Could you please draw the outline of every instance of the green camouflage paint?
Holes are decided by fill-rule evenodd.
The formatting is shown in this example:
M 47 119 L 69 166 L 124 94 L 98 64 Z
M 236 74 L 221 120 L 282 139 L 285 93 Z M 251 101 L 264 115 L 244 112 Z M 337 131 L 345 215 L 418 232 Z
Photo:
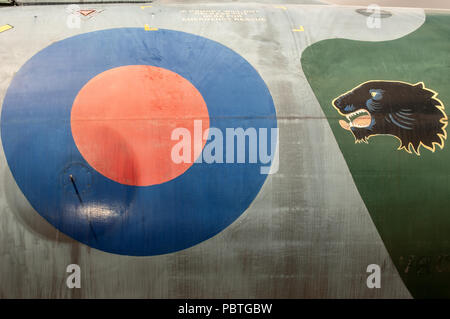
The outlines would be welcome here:
M 403 81 L 410 83 L 424 82 L 426 87 L 436 91 L 445 108 L 446 114 L 450 113 L 450 15 L 428 15 L 423 26 L 414 32 L 398 40 L 379 42 L 370 42 L 336 39 L 322 41 L 312 45 L 304 51 L 301 60 L 304 72 L 326 116 L 359 191 L 372 218 L 402 278 L 415 298 L 450 297 L 450 141 L 446 139 L 444 149 L 437 147 L 434 153 L 424 148 L 420 149 L 420 156 L 396 149 L 401 145 L 398 139 L 387 135 L 380 135 L 369 138 L 368 143 L 356 143 L 353 135 L 339 126 L 339 120 L 343 118 L 331 104 L 332 100 L 361 83 L 371 80 Z

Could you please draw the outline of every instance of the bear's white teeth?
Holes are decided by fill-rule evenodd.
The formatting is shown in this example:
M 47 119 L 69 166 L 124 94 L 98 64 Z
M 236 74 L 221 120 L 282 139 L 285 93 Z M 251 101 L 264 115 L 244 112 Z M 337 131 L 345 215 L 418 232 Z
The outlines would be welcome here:
M 341 126 L 341 127 L 347 130 L 351 130 L 351 127 L 362 128 L 370 126 L 371 122 L 371 116 L 369 112 L 364 109 L 360 109 L 356 111 L 345 115 L 347 119 L 349 122 L 348 123 L 342 120 L 338 121 Z

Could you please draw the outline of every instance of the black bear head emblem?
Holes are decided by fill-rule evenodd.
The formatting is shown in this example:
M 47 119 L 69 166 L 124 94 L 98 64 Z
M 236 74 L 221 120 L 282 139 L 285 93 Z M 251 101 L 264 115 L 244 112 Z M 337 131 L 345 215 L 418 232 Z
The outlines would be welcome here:
M 437 93 L 430 89 L 426 88 L 423 82 L 413 84 L 397 81 L 377 81 L 365 82 L 334 99 L 331 103 L 346 120 L 339 120 L 341 127 L 353 133 L 356 142 L 367 142 L 370 137 L 378 135 L 391 135 L 399 139 L 400 143 L 399 150 L 403 149 L 409 153 L 413 151 L 420 156 L 420 145 L 434 152 L 437 144 L 442 150 L 446 136 L 447 116 L 444 110 L 444 105 L 437 97 Z

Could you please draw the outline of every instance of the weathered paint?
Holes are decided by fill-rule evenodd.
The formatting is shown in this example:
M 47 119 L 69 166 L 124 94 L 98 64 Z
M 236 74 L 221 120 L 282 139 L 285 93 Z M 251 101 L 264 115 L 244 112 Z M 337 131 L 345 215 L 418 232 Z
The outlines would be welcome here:
M 450 151 L 446 140 L 442 139 L 441 147 L 421 147 L 416 152 L 399 150 L 399 139 L 386 135 L 373 136 L 365 143 L 355 143 L 354 137 L 338 125 L 339 115 L 331 103 L 335 97 L 364 81 L 379 79 L 412 83 L 431 90 L 429 94 L 439 101 L 448 115 L 450 103 L 450 75 L 448 71 L 450 44 L 448 36 L 450 32 L 450 15 L 428 15 L 425 23 L 420 29 L 398 40 L 377 43 L 348 41 L 339 39 L 322 41 L 309 47 L 302 56 L 302 64 L 309 81 L 315 92 L 341 149 L 360 193 L 383 240 L 407 286 L 415 297 L 450 297 L 450 274 L 445 259 L 450 253 L 449 174 Z M 419 139 L 428 132 L 416 132 Z
M 383 32 L 366 28 L 366 17 L 355 12 L 354 8 L 328 8 L 324 6 L 283 5 L 287 9 L 247 3 L 233 4 L 160 5 L 142 10 L 139 5 L 108 5 L 95 7 L 104 11 L 81 23 L 81 29 L 65 28 L 67 14 L 64 6 L 48 6 L 42 9 L 29 7 L 0 9 L 16 29 L 0 34 L 0 42 L 8 47 L 8 52 L 1 51 L 0 96 L 3 100 L 15 72 L 37 52 L 55 42 L 78 34 L 99 30 L 127 27 L 142 28 L 146 24 L 159 28 L 188 32 L 217 41 L 240 54 L 255 68 L 267 84 L 277 111 L 279 134 L 279 171 L 269 176 L 258 195 L 242 216 L 224 231 L 212 238 L 186 250 L 161 256 L 143 257 L 118 256 L 90 248 L 60 233 L 39 216 L 22 194 L 10 172 L 3 152 L 0 158 L 0 179 L 2 187 L 0 193 L 0 268 L 0 294 L 4 297 L 208 297 L 257 297 L 261 298 L 362 297 L 410 297 L 397 272 L 372 222 L 324 115 L 302 71 L 300 56 L 303 49 L 315 42 L 333 37 L 377 41 L 400 38 L 420 27 L 424 20 L 423 10 L 393 9 L 393 16 L 383 20 Z M 253 10 L 252 16 L 263 20 L 251 21 L 188 20 L 196 14 L 188 10 L 212 10 L 221 11 L 230 10 Z M 72 263 L 80 264 L 83 276 L 82 289 L 68 290 L 65 285 L 66 266 Z M 382 268 L 382 289 L 368 289 L 365 283 L 367 264 L 378 263 Z M 305 32 L 291 32 L 302 24 Z
M 203 131 L 211 126 L 225 133 L 230 128 L 271 130 L 277 127 L 274 104 L 267 86 L 254 68 L 238 54 L 219 43 L 188 33 L 162 29 L 148 34 L 141 28 L 118 28 L 82 34 L 56 43 L 35 54 L 16 74 L 5 95 L 2 110 L 1 134 L 3 147 L 9 167 L 19 187 L 35 210 L 62 232 L 92 247 L 118 254 L 146 256 L 169 253 L 188 248 L 214 236 L 228 226 L 247 209 L 261 188 L 268 175 L 261 173 L 261 166 L 271 165 L 258 158 L 256 162 L 247 161 L 240 163 L 237 158 L 238 143 L 223 149 L 224 161 L 209 163 L 198 159 L 205 142 Z M 176 129 L 186 129 L 193 132 L 195 165 L 177 164 L 171 156 L 173 147 L 172 134 Z M 70 176 L 85 181 L 83 200 L 79 200 L 75 187 L 62 187 Z M 195 121 L 200 121 L 200 145 L 196 146 Z M 148 110 L 149 103 L 154 108 L 165 108 L 165 112 Z M 125 86 L 130 76 L 137 83 Z M 272 137 L 268 136 L 266 149 L 270 149 Z M 260 154 L 261 147 L 259 142 L 255 153 Z M 146 77 L 157 77 L 154 81 L 142 79 Z M 81 52 L 74 49 L 81 46 L 86 48 Z M 142 70 L 142 65 L 154 67 Z

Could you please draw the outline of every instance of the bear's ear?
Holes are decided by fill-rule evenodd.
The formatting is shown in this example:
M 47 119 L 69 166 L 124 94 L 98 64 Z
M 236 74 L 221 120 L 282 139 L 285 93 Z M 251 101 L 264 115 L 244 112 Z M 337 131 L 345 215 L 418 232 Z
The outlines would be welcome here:
M 416 87 L 422 89 L 425 87 L 424 82 L 419 82 L 415 84 L 414 83 L 414 87 Z

